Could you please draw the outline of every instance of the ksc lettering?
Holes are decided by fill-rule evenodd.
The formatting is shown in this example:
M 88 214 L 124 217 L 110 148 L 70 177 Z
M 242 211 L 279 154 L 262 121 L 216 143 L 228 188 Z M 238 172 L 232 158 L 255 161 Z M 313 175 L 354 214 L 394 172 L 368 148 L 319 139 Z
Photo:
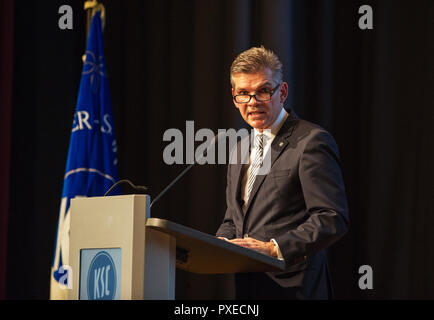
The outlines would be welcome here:
M 110 295 L 109 285 L 109 273 L 111 266 L 109 265 L 103 266 L 105 267 L 95 269 L 94 272 L 94 299 L 101 299 L 105 297 Z

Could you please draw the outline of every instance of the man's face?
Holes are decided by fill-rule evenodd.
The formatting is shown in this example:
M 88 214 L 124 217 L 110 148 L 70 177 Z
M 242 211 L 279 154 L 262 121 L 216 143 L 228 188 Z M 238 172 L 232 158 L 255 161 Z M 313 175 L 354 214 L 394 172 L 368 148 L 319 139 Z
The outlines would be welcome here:
M 246 122 L 252 127 L 261 131 L 270 127 L 277 118 L 282 108 L 288 93 L 288 87 L 286 82 L 284 82 L 276 90 L 269 101 L 258 102 L 255 97 L 252 97 L 248 103 L 238 103 L 234 101 L 235 107 L 239 109 L 241 115 Z M 277 83 L 273 80 L 273 75 L 271 70 L 266 68 L 254 74 L 238 73 L 232 75 L 233 82 L 232 95 L 249 94 L 251 95 L 268 90 L 269 91 L 276 87 Z

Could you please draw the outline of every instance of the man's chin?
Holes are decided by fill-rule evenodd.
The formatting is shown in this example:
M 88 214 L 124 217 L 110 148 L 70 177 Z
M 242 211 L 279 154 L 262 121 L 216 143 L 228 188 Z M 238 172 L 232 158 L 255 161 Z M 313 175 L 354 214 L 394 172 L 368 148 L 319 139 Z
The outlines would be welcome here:
M 255 121 L 249 121 L 248 124 L 255 129 L 260 130 L 266 129 L 267 128 L 266 123 L 265 121 L 261 120 L 262 121 L 257 120 Z

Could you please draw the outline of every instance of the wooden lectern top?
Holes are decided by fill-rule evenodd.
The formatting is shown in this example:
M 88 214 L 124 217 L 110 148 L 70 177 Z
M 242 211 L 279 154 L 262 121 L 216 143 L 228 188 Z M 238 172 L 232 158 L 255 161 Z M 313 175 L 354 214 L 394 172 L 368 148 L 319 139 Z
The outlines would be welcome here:
M 156 218 L 148 218 L 146 222 L 146 227 L 171 235 L 176 239 L 176 267 L 183 270 L 194 273 L 205 274 L 239 273 L 246 272 L 260 272 L 283 271 L 285 267 L 285 262 L 280 260 L 247 248 L 242 247 L 208 234 L 196 230 L 167 220 Z

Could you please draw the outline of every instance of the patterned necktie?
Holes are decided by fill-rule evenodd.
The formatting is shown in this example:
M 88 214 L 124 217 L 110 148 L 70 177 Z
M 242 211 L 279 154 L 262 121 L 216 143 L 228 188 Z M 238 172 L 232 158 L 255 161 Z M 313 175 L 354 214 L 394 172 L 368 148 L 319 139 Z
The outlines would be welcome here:
M 264 138 L 264 134 L 257 134 L 255 137 L 255 145 L 256 153 L 251 165 L 247 183 L 247 199 L 249 199 L 256 177 L 257 174 L 263 163 Z

